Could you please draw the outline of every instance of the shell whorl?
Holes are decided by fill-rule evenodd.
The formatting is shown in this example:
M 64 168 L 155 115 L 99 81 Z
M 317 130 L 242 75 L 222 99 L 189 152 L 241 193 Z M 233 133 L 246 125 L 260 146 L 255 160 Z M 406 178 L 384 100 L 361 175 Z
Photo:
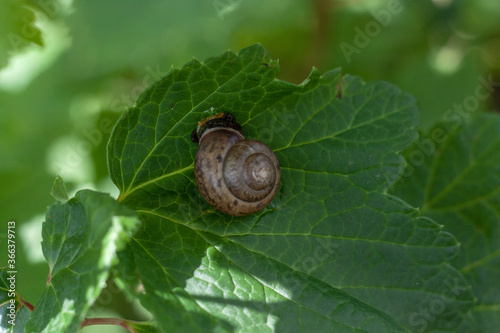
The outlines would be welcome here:
M 263 209 L 272 201 L 279 187 L 280 177 L 280 170 L 279 163 L 273 151 L 263 143 L 255 140 L 244 139 L 240 131 L 229 128 L 213 128 L 204 132 L 200 139 L 200 145 L 195 160 L 195 179 L 200 191 L 209 204 L 226 214 L 238 216 L 251 214 Z
M 260 142 L 255 140 L 242 140 L 235 143 L 229 150 L 224 161 L 223 173 L 226 186 L 234 195 L 242 200 L 249 202 L 254 202 L 265 199 L 273 191 L 277 173 L 276 166 L 278 162 L 273 152 L 267 146 Z

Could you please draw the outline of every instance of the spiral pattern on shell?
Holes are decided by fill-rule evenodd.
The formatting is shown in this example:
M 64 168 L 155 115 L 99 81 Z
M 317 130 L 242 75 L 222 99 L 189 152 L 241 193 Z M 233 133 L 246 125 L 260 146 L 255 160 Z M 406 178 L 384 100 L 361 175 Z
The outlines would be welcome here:
M 195 179 L 199 189 L 205 199 L 218 210 L 230 215 L 239 216 L 251 214 L 263 209 L 272 201 L 279 187 L 280 177 L 280 170 L 279 163 L 273 151 L 263 143 L 255 140 L 244 139 L 240 132 L 226 128 L 216 128 L 206 132 L 201 139 L 199 148 L 195 160 Z

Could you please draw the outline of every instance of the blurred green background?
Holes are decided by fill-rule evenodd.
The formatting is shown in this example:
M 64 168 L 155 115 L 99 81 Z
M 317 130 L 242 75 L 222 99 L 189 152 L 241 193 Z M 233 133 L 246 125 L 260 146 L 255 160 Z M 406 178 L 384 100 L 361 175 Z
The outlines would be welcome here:
M 474 94 L 480 83 L 478 76 L 500 82 L 500 0 L 436 0 L 432 1 L 388 0 L 190 0 L 176 1 L 144 0 L 103 1 L 93 0 L 2 0 L 0 7 L 0 219 L 3 226 L 11 219 L 17 222 L 17 238 L 18 292 L 29 302 L 36 303 L 44 287 L 48 270 L 41 253 L 41 226 L 46 208 L 55 201 L 49 194 L 56 175 L 62 175 L 72 195 L 77 189 L 90 188 L 118 194 L 107 174 L 105 148 L 112 126 L 127 106 L 131 106 L 140 92 L 172 66 L 179 67 L 193 58 L 202 60 L 230 49 L 235 51 L 259 41 L 280 64 L 280 79 L 298 83 L 306 79 L 313 65 L 323 71 L 340 66 L 347 73 L 361 76 L 365 80 L 389 80 L 417 97 L 421 110 L 421 130 L 425 131 L 434 123 L 443 119 L 445 112 Z M 93 314 L 142 318 L 112 285 L 105 292 Z M 500 111 L 500 88 L 496 90 L 474 110 Z M 0 239 L 4 248 L 6 227 L 2 227 Z M 99 332 L 99 327 L 85 328 L 83 332 Z M 6 251 L 2 249 L 0 265 L 4 265 Z

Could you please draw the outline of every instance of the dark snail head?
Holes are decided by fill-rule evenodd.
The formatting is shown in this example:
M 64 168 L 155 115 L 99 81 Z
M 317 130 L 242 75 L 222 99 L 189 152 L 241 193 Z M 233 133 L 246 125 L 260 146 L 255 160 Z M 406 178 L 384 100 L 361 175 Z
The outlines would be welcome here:
M 192 141 L 200 143 L 195 159 L 195 180 L 201 193 L 208 203 L 223 213 L 236 216 L 248 215 L 264 209 L 273 199 L 279 187 L 280 177 L 280 169 L 278 160 L 272 150 L 260 141 L 244 139 L 241 127 L 231 113 L 221 113 L 215 116 L 210 117 L 200 122 L 197 129 L 192 133 Z

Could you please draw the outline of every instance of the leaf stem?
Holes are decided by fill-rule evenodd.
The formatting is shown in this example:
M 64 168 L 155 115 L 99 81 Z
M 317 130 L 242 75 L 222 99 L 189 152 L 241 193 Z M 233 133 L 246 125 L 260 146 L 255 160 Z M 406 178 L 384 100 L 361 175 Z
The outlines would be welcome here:
M 34 310 L 34 306 L 30 303 L 26 301 L 18 294 L 17 295 L 17 296 L 19 300 L 19 302 L 31 311 L 33 311 Z
M 85 318 L 81 325 L 81 329 L 82 328 L 86 326 L 97 325 L 116 325 L 122 327 L 126 329 L 130 332 L 132 333 L 136 333 L 135 329 L 134 329 L 127 324 L 125 320 L 117 318 Z
M 51 268 L 49 271 L 49 275 L 48 273 L 46 284 L 47 286 L 50 285 L 51 281 Z

